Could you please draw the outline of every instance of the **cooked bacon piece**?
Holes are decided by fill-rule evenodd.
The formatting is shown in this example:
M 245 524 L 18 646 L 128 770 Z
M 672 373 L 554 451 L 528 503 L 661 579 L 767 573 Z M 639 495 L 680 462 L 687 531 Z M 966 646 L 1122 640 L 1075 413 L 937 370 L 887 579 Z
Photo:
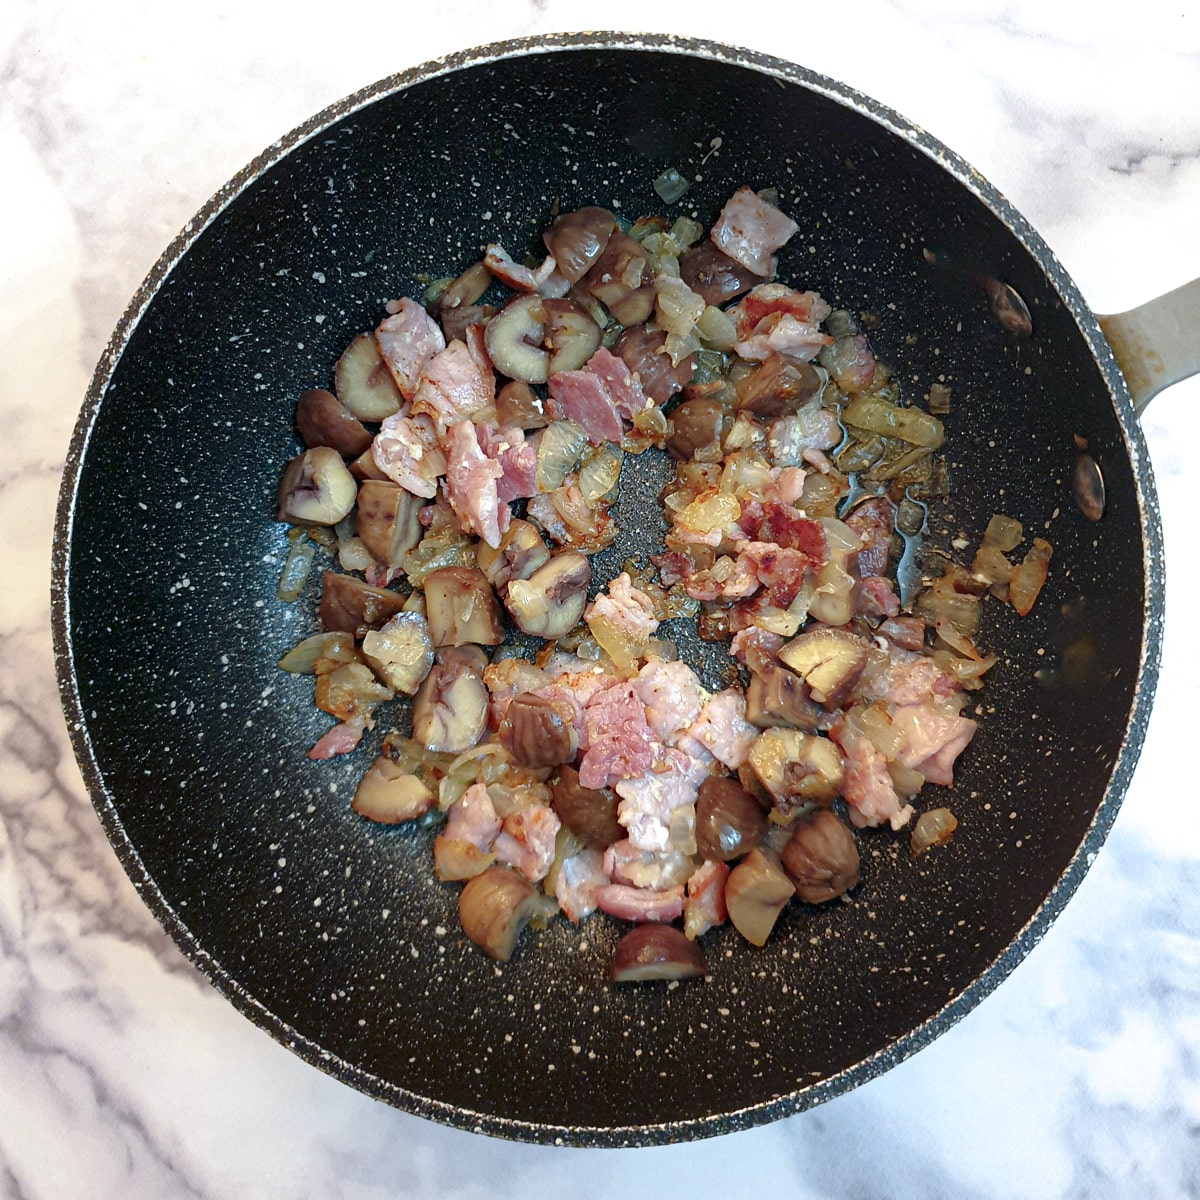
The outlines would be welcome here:
M 597 909 L 596 889 L 611 883 L 604 869 L 602 853 L 596 848 L 588 847 L 578 854 L 564 860 L 555 879 L 555 897 L 562 912 L 575 924 L 593 913 Z
M 777 265 L 774 254 L 800 227 L 777 208 L 757 195 L 747 186 L 737 190 L 725 204 L 710 234 L 711 240 L 717 248 L 754 274 L 767 277 L 774 275 Z
M 554 858 L 556 837 L 561 825 L 558 816 L 546 805 L 535 803 L 508 815 L 504 820 L 501 832 L 496 837 L 493 848 L 497 862 L 513 867 L 533 883 L 546 877 Z
M 766 591 L 772 605 L 785 610 L 803 587 L 806 571 L 820 564 L 804 551 L 767 542 L 752 541 L 739 544 L 738 565 L 753 576 Z
M 713 756 L 727 767 L 735 770 L 744 763 L 749 754 L 750 747 L 760 731 L 745 720 L 746 703 L 744 694 L 738 689 L 729 688 L 706 700 L 697 718 L 688 729 L 688 734 L 699 741 Z
M 764 673 L 778 664 L 778 652 L 782 647 L 786 639 L 782 636 L 764 629 L 755 627 L 741 630 L 734 634 L 731 644 L 731 652 L 737 660 L 753 672 Z
M 472 532 L 493 548 L 498 547 L 501 536 L 508 526 L 511 516 L 508 506 L 498 500 L 498 482 L 504 473 L 501 465 L 484 454 L 479 444 L 477 427 L 469 421 L 461 421 L 452 428 L 448 447 L 445 489 L 448 500 L 464 532 Z
M 856 614 L 876 618 L 897 616 L 900 611 L 900 602 L 894 591 L 891 578 L 877 576 L 868 576 L 862 580 L 855 590 L 854 609 Z
M 613 883 L 625 884 L 637 888 L 659 890 L 670 888 L 685 883 L 692 870 L 692 857 L 670 847 L 660 850 L 638 848 L 630 839 L 623 839 L 613 843 L 606 848 L 603 855 L 604 868 Z
M 431 499 L 436 494 L 438 477 L 446 473 L 446 458 L 438 444 L 434 423 L 428 415 L 410 416 L 398 413 L 385 419 L 372 443 L 371 456 L 382 474 L 414 495 Z
M 930 696 L 949 697 L 960 691 L 959 682 L 942 670 L 933 659 L 921 654 L 907 652 L 899 648 L 893 648 L 886 660 L 869 664 L 856 690 L 856 696 L 868 702 L 883 701 L 893 708 L 921 703 Z
M 477 783 L 470 787 L 450 807 L 447 813 L 447 822 L 441 835 L 449 840 L 467 842 L 479 850 L 486 851 L 491 849 L 502 827 L 502 822 L 496 813 L 485 785 Z
M 929 782 L 944 786 L 953 786 L 953 767 L 957 758 L 973 738 L 977 725 L 975 721 L 948 711 L 934 699 L 928 699 L 924 703 L 905 705 L 898 707 L 892 717 L 893 728 L 903 734 L 904 740 L 895 760 L 917 771 Z
M 649 770 L 654 760 L 654 739 L 646 720 L 645 710 L 630 684 L 622 682 L 614 684 L 594 694 L 585 706 L 584 719 L 586 738 L 585 751 L 579 765 L 581 786 L 594 789 L 609 787 L 621 780 L 634 778 Z
M 709 569 L 696 572 L 684 580 L 684 589 L 691 598 L 703 601 L 744 599 L 758 591 L 760 583 L 752 561 L 748 559 L 733 559 L 728 556 L 720 556 Z
M 412 414 L 427 413 L 436 420 L 440 429 L 445 429 L 491 406 L 495 397 L 495 376 L 479 363 L 464 342 L 456 340 L 430 358 L 413 398 Z
M 801 511 L 790 505 L 752 500 L 742 506 L 739 524 L 750 540 L 773 543 L 780 547 L 801 550 L 817 567 L 824 562 L 826 551 L 824 531 L 819 523 L 804 516 Z
M 844 765 L 843 794 L 848 804 L 851 823 L 860 828 L 879 825 L 887 821 L 895 829 L 902 828 L 912 816 L 912 805 L 902 804 L 887 768 L 887 759 L 866 736 L 847 723 L 840 723 L 831 730 L 831 737 L 841 745 L 845 756 Z
M 704 698 L 699 678 L 687 664 L 681 661 L 666 662 L 652 661 L 643 666 L 632 684 L 638 698 L 643 705 L 647 722 L 656 737 L 668 746 L 674 744 L 677 739 L 699 715 Z
M 620 919 L 636 922 L 671 922 L 682 914 L 684 889 L 682 884 L 670 889 L 660 890 L 641 889 L 619 884 L 609 884 L 596 888 L 595 894 L 599 909 Z
M 661 747 L 656 758 L 642 775 L 617 781 L 615 789 L 620 798 L 616 819 L 627 829 L 630 843 L 639 849 L 660 851 L 667 848 L 670 840 L 672 814 L 678 809 L 694 804 L 698 785 L 708 772 L 706 763 L 675 748 Z
M 844 520 L 845 525 L 864 539 L 863 547 L 857 554 L 858 573 L 863 577 L 883 575 L 886 571 L 897 510 L 896 505 L 887 496 L 878 496 L 859 504 Z
M 405 399 L 410 401 L 414 397 L 423 374 L 433 356 L 444 349 L 446 344 L 441 330 L 422 305 L 407 298 L 394 302 L 395 312 L 376 327 L 375 336 L 380 354 Z
M 585 369 L 592 372 L 602 379 L 607 389 L 616 412 L 623 418 L 631 420 L 635 414 L 650 406 L 652 402 L 644 392 L 625 361 L 606 348 L 600 347 L 585 364 Z
M 501 466 L 502 473 L 497 482 L 497 499 L 504 505 L 515 499 L 534 497 L 537 493 L 536 476 L 536 445 L 526 440 L 523 430 L 517 427 L 497 428 L 489 424 L 476 425 L 478 439 L 482 452 Z
M 315 761 L 324 761 L 336 756 L 352 752 L 358 745 L 364 732 L 362 723 L 341 722 L 325 732 L 307 753 L 308 758 Z
M 687 892 L 684 909 L 684 932 L 688 938 L 694 940 L 712 928 L 725 922 L 729 916 L 724 894 L 730 868 L 725 862 L 705 861 L 688 879 L 686 887 Z
M 537 293 L 544 296 L 556 298 L 565 295 L 569 288 L 568 282 L 557 270 L 555 259 L 549 254 L 536 270 L 515 262 L 500 244 L 487 244 L 484 264 L 493 275 L 508 287 L 524 293 Z
M 815 292 L 802 292 L 774 282 L 755 287 L 729 312 L 734 321 L 737 353 L 743 358 L 762 362 L 773 354 L 785 355 L 804 362 L 810 361 L 824 347 L 834 342 L 831 337 L 820 332 L 818 326 L 830 313 L 829 305 Z
M 591 443 L 598 444 L 608 441 L 619 442 L 623 435 L 623 426 L 612 395 L 604 379 L 598 374 L 586 369 L 554 373 L 547 381 L 549 393 L 548 409 L 556 419 L 571 420 L 581 427 Z
M 590 623 L 594 617 L 602 617 L 621 630 L 632 645 L 644 647 L 648 638 L 658 628 L 659 622 L 654 614 L 654 605 L 649 595 L 633 585 L 629 573 L 623 572 L 609 582 L 606 589 L 598 594 L 585 611 L 585 620 Z

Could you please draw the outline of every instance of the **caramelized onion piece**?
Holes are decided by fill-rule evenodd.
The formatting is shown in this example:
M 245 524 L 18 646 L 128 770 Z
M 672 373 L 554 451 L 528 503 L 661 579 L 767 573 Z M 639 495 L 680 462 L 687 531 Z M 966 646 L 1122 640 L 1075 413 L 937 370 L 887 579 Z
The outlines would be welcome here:
M 511 956 L 519 936 L 535 911 L 536 899 L 533 887 L 524 877 L 507 867 L 492 866 L 468 880 L 459 896 L 458 910 L 461 926 L 466 936 L 492 958 L 505 963 Z
M 689 940 L 676 926 L 646 922 L 636 926 L 624 935 L 614 951 L 611 967 L 611 977 L 614 982 L 625 983 L 655 980 L 676 980 L 703 976 L 707 969 L 705 958 L 694 942 Z
M 782 865 L 794 883 L 797 895 L 807 903 L 818 904 L 837 897 L 856 885 L 859 879 L 859 855 L 852 833 L 830 810 L 818 810 L 799 819 L 791 838 L 781 852 Z
M 915 824 L 911 834 L 910 845 L 911 853 L 915 858 L 931 847 L 945 844 L 950 840 L 957 826 L 957 820 L 948 808 L 940 807 L 923 812 Z

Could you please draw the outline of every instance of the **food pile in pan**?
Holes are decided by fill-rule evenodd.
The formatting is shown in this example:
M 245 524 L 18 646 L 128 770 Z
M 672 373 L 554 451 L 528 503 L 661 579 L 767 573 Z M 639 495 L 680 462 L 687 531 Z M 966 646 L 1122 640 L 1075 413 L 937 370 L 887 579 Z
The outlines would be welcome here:
M 374 822 L 434 825 L 433 871 L 457 883 L 463 932 L 495 959 L 508 959 L 523 928 L 561 915 L 577 924 L 598 911 L 632 924 L 612 961 L 615 980 L 688 977 L 707 970 L 697 939 L 728 919 L 749 942 L 762 946 L 788 902 L 823 904 L 857 885 L 860 830 L 909 827 L 914 854 L 949 839 L 957 821 L 929 790 L 952 786 L 955 763 L 976 732 L 968 701 L 996 659 L 974 645 L 981 598 L 991 592 L 1026 614 L 1046 576 L 1051 547 L 1039 538 L 1019 563 L 1020 524 L 997 515 L 969 567 L 946 558 L 940 577 L 897 588 L 897 564 L 929 501 L 947 494 L 943 423 L 950 389 L 934 382 L 925 409 L 906 403 L 855 316 L 776 279 L 776 253 L 798 229 L 770 193 L 739 188 L 707 231 L 691 218 L 623 221 L 598 206 L 559 215 L 544 233 L 545 257 L 523 266 L 497 244 L 460 276 L 432 283 L 422 301 L 393 300 L 376 330 L 358 335 L 335 365 L 332 389 L 303 392 L 295 420 L 307 449 L 285 466 L 276 515 L 293 526 L 280 598 L 296 600 L 318 547 L 337 561 L 321 574 L 318 632 L 283 656 L 282 668 L 314 675 L 316 705 L 337 720 L 308 752 L 315 761 L 353 752 L 376 722 L 411 721 L 388 729 L 354 796 L 353 810 Z M 666 537 L 608 580 L 593 579 L 592 560 L 617 534 L 612 513 L 626 455 L 669 453 L 674 473 L 661 495 Z M 681 620 L 729 648 L 728 685 L 712 692 L 680 657 L 668 631 Z

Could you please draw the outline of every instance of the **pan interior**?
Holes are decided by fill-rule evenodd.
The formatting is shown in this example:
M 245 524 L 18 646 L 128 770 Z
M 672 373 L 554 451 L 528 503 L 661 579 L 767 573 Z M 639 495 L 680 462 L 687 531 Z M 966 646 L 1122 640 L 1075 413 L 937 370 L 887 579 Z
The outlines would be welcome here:
M 710 58 L 642 51 L 573 49 L 483 62 L 385 95 L 316 132 L 243 188 L 179 259 L 128 336 L 78 465 L 66 576 L 68 640 L 89 777 L 117 847 L 163 921 L 234 999 L 283 1041 L 356 1086 L 423 1115 L 516 1137 L 619 1142 L 705 1135 L 800 1108 L 876 1071 L 939 1029 L 939 1015 L 1002 956 L 1046 899 L 1092 827 L 1133 711 L 1144 629 L 1143 545 L 1136 487 L 1109 392 L 1076 322 L 1042 267 L 992 210 L 932 158 L 854 107 L 785 79 Z M 912 861 L 904 833 L 863 835 L 863 881 L 850 901 L 818 909 L 793 904 L 766 949 L 754 952 L 726 929 L 706 938 L 712 977 L 693 986 L 612 988 L 603 981 L 618 929 L 604 917 L 527 936 L 511 964 L 499 969 L 458 935 L 454 889 L 432 879 L 428 833 L 369 825 L 351 815 L 348 799 L 388 720 L 350 760 L 317 766 L 303 756 L 328 721 L 311 707 L 311 681 L 277 671 L 278 655 L 315 627 L 315 584 L 292 606 L 275 599 L 286 536 L 271 517 L 279 465 L 296 450 L 290 412 L 302 388 L 329 386 L 331 366 L 351 336 L 378 323 L 388 297 L 420 295 L 425 280 L 465 269 L 491 240 L 523 258 L 554 211 L 596 202 L 631 218 L 658 210 L 711 222 L 726 197 L 739 186 L 774 187 L 802 229 L 780 256 L 779 278 L 879 320 L 871 341 L 916 401 L 938 380 L 953 388 L 947 428 L 954 493 L 931 517 L 932 540 L 949 551 L 960 534 L 974 547 L 992 513 L 1006 512 L 1055 546 L 1051 582 L 1028 619 L 989 604 L 980 641 L 1002 657 L 978 700 L 979 731 L 950 794 L 929 788 L 961 821 L 952 845 Z M 1003 332 L 978 288 L 925 262 L 924 247 L 1014 284 L 1033 312 L 1035 336 L 1021 343 Z M 1073 507 L 1069 487 L 1077 434 L 1103 466 L 1110 504 L 1103 523 L 1090 526 Z M 623 538 L 641 549 L 655 521 L 652 486 L 623 497 Z M 668 166 L 694 180 L 680 204 L 663 206 L 651 183 Z

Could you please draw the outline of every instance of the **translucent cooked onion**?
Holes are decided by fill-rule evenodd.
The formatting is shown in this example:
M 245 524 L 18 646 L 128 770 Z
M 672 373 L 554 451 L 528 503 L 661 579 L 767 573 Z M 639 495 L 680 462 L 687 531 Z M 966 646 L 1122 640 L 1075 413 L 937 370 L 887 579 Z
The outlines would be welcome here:
M 676 518 L 676 525 L 696 533 L 705 535 L 736 522 L 741 514 L 741 506 L 735 496 L 722 492 L 715 492 L 707 495 L 703 494 L 684 507 Z
M 589 453 L 579 471 L 578 486 L 584 500 L 590 503 L 608 495 L 618 483 L 623 457 L 621 449 L 610 444 L 605 444 Z
M 283 565 L 277 590 L 277 595 L 280 600 L 286 602 L 295 601 L 300 595 L 310 572 L 316 547 L 306 538 L 304 530 L 298 527 L 288 532 L 289 549 Z
M 686 193 L 690 186 L 690 182 L 675 168 L 668 168 L 655 179 L 653 185 L 654 190 L 665 203 L 670 204 L 676 202 Z
M 587 442 L 586 435 L 578 425 L 570 421 L 554 421 L 544 429 L 538 443 L 535 479 L 539 491 L 548 492 L 558 488 L 569 473 L 574 469 Z
M 923 813 L 917 821 L 911 834 L 910 849 L 914 857 L 919 855 L 931 847 L 944 844 L 949 841 L 957 826 L 957 820 L 947 808 L 935 808 Z

